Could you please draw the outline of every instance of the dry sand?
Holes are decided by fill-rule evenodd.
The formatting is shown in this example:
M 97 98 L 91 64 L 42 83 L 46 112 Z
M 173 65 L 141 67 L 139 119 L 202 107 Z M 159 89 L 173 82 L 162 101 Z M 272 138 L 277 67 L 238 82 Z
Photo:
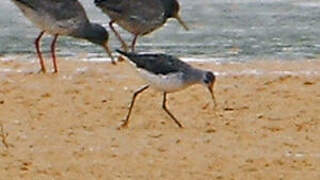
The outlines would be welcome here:
M 4 130 L 0 132 L 0 179 L 175 179 L 320 179 L 320 77 L 319 73 L 320 61 L 300 62 L 273 62 L 262 61 L 254 63 L 224 64 L 194 63 L 194 65 L 219 72 L 215 90 L 218 106 L 214 111 L 207 90 L 198 85 L 168 96 L 168 107 L 184 126 L 184 129 L 179 129 L 176 125 L 161 109 L 161 93 L 149 89 L 137 99 L 128 129 L 117 130 L 126 113 L 133 91 L 144 84 L 134 70 L 124 61 L 116 66 L 106 63 L 64 61 L 60 59 L 59 66 L 61 71 L 58 75 L 29 73 L 38 69 L 37 61 L 30 63 L 19 61 L 0 61 L 0 124 Z

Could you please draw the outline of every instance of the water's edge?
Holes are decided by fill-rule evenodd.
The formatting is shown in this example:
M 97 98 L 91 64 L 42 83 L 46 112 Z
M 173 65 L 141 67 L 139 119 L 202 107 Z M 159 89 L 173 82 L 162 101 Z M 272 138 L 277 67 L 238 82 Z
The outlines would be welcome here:
M 186 31 L 174 20 L 168 21 L 167 25 L 150 35 L 138 39 L 137 52 L 162 52 L 182 57 L 186 57 L 196 59 L 207 59 L 207 61 L 254 61 L 257 59 L 270 59 L 291 60 L 320 59 L 320 39 L 318 38 L 320 34 L 320 23 L 317 22 L 320 18 L 320 1 L 315 1 L 277 0 L 243 0 L 239 2 L 220 0 L 204 0 L 200 1 L 188 0 L 180 0 L 181 6 L 181 15 L 186 22 L 190 27 L 191 31 Z M 13 4 L 11 1 L 0 1 L 0 11 L 2 15 L 0 17 L 0 55 L 13 55 L 17 54 L 27 56 L 25 57 L 34 56 L 34 48 L 33 41 L 40 31 L 32 25 Z M 57 50 L 60 57 L 67 58 L 71 58 L 80 54 L 87 54 L 87 59 L 92 60 L 104 60 L 106 55 L 103 49 L 85 41 L 75 39 L 67 37 L 61 37 L 58 41 Z M 90 19 L 95 22 L 102 24 L 109 30 L 108 23 L 110 19 L 98 10 L 91 1 L 80 0 L 87 12 Z M 42 43 L 42 49 L 44 53 L 48 52 L 52 37 L 45 36 Z M 114 49 L 121 47 L 119 43 L 110 31 L 110 46 Z M 125 41 L 130 42 L 132 38 L 130 34 L 118 28 Z

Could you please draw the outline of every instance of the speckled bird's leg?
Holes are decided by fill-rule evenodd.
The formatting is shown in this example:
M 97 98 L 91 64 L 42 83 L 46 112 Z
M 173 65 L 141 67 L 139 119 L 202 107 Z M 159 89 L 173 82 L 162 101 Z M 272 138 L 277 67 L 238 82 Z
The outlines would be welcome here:
M 123 50 L 127 52 L 128 52 L 128 47 L 124 40 L 122 39 L 120 35 L 115 29 L 113 26 L 113 23 L 116 21 L 111 21 L 110 20 L 109 25 L 111 29 L 115 34 L 119 41 L 121 42 Z
M 136 51 L 135 50 L 135 46 L 138 36 L 139 35 L 135 35 L 132 42 L 131 47 L 132 52 Z
M 58 73 L 58 69 L 57 64 L 55 52 L 55 46 L 57 39 L 59 35 L 57 33 L 54 37 L 54 38 L 51 45 L 51 51 L 53 63 L 54 69 L 54 73 Z
M 39 60 L 40 65 L 41 67 L 41 71 L 44 73 L 46 73 L 46 70 L 44 62 L 41 51 L 40 52 L 40 47 L 39 43 L 40 45 L 40 40 L 44 33 L 44 31 L 42 31 L 38 36 L 35 41 L 34 43 L 35 43 L 37 53 Z

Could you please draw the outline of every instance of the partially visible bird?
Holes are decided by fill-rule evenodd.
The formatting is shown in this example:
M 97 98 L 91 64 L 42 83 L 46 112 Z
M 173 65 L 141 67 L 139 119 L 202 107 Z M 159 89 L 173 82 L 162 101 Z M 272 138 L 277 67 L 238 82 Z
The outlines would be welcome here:
M 134 36 L 131 46 L 132 51 L 135 51 L 135 46 L 138 36 L 142 36 L 150 33 L 164 25 L 169 18 L 173 18 L 177 19 L 180 24 L 188 31 L 188 28 L 179 15 L 180 6 L 177 0 L 95 0 L 94 3 L 105 13 L 109 16 L 111 20 L 109 23 L 109 25 L 112 30 L 121 43 L 124 50 L 128 52 L 128 46 L 118 33 L 113 26 L 113 23 L 116 23 L 124 29 L 133 34 Z
M 142 78 L 146 80 L 149 83 L 138 90 L 134 94 L 130 105 L 129 110 L 122 127 L 126 127 L 128 124 L 130 116 L 136 97 L 145 90 L 151 87 L 159 91 L 163 92 L 163 100 L 162 107 L 166 112 L 175 122 L 180 128 L 182 125 L 175 117 L 166 107 L 166 99 L 167 93 L 178 91 L 183 89 L 194 84 L 201 84 L 205 86 L 209 91 L 214 104 L 215 106 L 216 104 L 215 98 L 213 90 L 216 79 L 216 76 L 210 71 L 203 70 L 195 68 L 173 56 L 168 55 L 164 54 L 140 54 L 124 52 L 119 50 L 115 50 L 119 53 L 125 56 L 131 63 L 135 65 Z
M 102 46 L 107 52 L 111 59 L 112 63 L 115 63 L 110 50 L 108 46 L 108 41 L 109 35 L 105 28 L 98 24 L 92 23 L 89 20 L 84 9 L 80 3 L 76 0 L 12 0 L 16 6 L 20 9 L 27 18 L 40 29 L 42 30 L 38 37 L 35 39 L 35 44 L 41 67 L 41 71 L 45 73 L 46 70 L 41 52 L 39 43 L 42 36 L 46 33 L 50 34 L 54 36 L 51 46 L 51 51 L 53 62 L 54 68 L 54 72 L 57 74 L 58 70 L 55 52 L 55 46 L 58 36 L 61 35 L 71 36 L 77 38 L 85 39 L 95 44 Z

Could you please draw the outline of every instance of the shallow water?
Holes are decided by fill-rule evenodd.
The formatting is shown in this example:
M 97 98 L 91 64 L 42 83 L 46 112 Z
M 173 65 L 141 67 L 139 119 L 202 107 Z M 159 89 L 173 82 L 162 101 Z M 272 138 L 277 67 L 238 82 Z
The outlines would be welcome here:
M 140 38 L 137 45 L 137 51 L 149 51 L 163 52 L 183 57 L 187 60 L 214 61 L 220 61 L 224 62 L 233 61 L 248 61 L 259 59 L 299 60 L 312 59 L 318 59 L 320 52 L 320 42 L 319 38 L 320 32 L 320 1 L 308 1 L 304 2 L 300 1 L 284 0 L 244 0 L 240 1 L 224 0 L 203 0 L 199 1 L 189 0 L 180 0 L 182 7 L 182 17 L 190 27 L 191 31 L 186 31 L 174 20 L 170 20 L 165 27 L 157 31 L 150 35 Z M 34 59 L 35 55 L 35 50 L 33 44 L 34 38 L 38 35 L 39 30 L 31 24 L 13 4 L 10 0 L 0 1 L 0 54 L 6 57 L 16 55 L 30 57 L 25 59 Z M 59 38 L 57 52 L 58 56 L 73 59 L 74 56 L 81 57 L 76 59 L 82 60 L 103 61 L 109 58 L 101 48 L 85 41 L 75 39 L 66 37 Z M 80 0 L 83 4 L 91 20 L 102 24 L 107 27 L 108 18 L 97 9 L 93 4 L 91 0 Z M 48 52 L 52 37 L 46 36 L 43 41 L 42 48 L 43 52 Z M 110 44 L 113 49 L 121 47 L 119 43 L 110 31 L 111 37 Z M 120 29 L 121 34 L 127 42 L 131 41 L 131 35 Z

